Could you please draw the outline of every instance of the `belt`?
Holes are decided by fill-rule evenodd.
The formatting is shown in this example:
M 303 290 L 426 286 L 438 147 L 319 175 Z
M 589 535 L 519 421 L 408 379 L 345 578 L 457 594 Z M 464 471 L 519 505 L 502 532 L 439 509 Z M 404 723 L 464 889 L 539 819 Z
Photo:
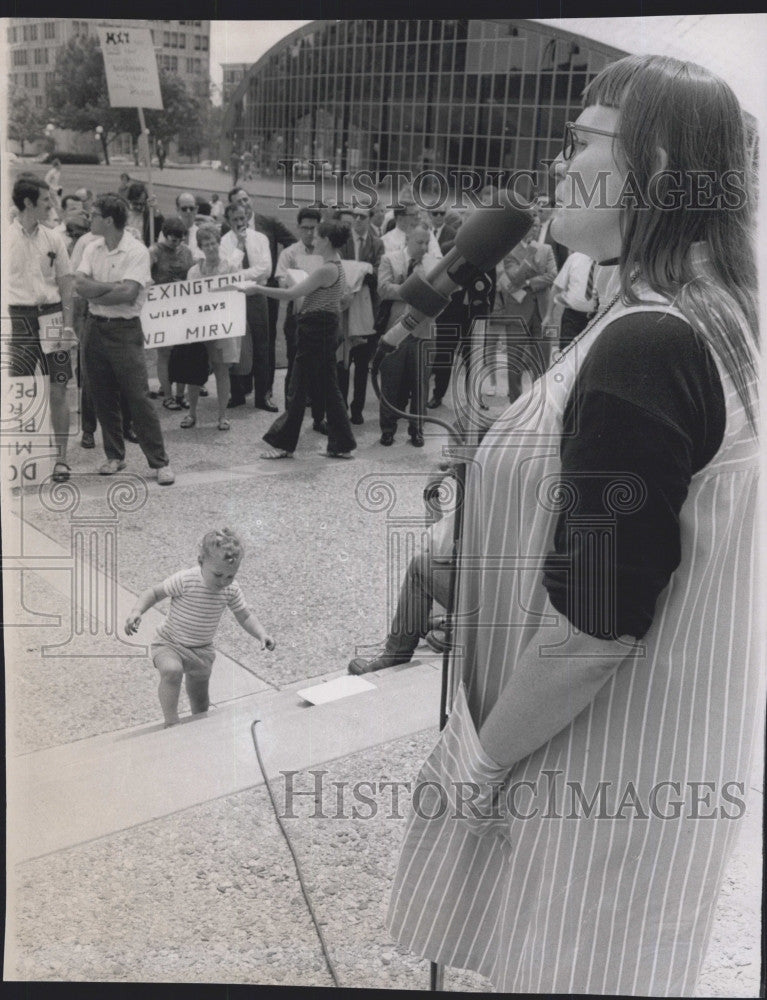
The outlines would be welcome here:
M 9 307 L 12 312 L 40 316 L 62 311 L 62 302 L 42 305 L 10 305 Z
M 129 317 L 110 317 L 98 315 L 90 312 L 90 318 L 99 322 L 107 323 L 122 322 L 133 322 L 138 320 L 139 316 Z

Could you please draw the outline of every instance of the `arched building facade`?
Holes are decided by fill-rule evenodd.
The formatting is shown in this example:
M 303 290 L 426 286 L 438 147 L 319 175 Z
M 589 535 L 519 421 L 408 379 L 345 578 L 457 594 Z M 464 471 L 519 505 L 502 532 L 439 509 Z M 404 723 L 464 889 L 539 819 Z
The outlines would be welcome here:
M 311 160 L 326 161 L 334 171 L 366 170 L 378 175 L 396 170 L 414 173 L 432 167 L 451 175 L 467 171 L 539 171 L 544 160 L 553 158 L 561 147 L 564 123 L 578 115 L 583 86 L 606 64 L 626 53 L 528 20 L 361 20 L 315 21 L 287 36 L 253 65 L 230 100 L 225 119 L 225 137 L 239 150 L 252 149 L 258 172 L 275 175 L 281 173 L 280 160 L 294 164 L 295 176 L 301 176 Z

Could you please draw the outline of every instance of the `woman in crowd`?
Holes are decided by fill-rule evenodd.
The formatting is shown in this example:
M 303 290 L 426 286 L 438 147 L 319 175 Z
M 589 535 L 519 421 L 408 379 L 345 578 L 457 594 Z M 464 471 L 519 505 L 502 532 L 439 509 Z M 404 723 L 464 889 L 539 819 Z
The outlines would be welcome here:
M 259 293 L 285 301 L 303 298 L 303 305 L 297 316 L 297 351 L 292 371 L 286 411 L 277 418 L 263 438 L 271 447 L 260 456 L 266 459 L 280 459 L 292 457 L 298 442 L 306 408 L 306 398 L 325 399 L 328 434 L 327 457 L 349 459 L 356 443 L 337 380 L 336 356 L 341 308 L 347 305 L 347 288 L 339 252 L 350 238 L 350 228 L 337 222 L 323 222 L 317 227 L 313 253 L 323 257 L 323 264 L 303 281 L 291 288 L 272 288 L 261 284 L 238 287 L 247 294 Z
M 225 414 L 229 388 L 229 365 L 239 362 L 242 337 L 233 337 L 214 341 L 207 341 L 204 345 L 209 363 L 212 368 L 216 383 L 218 411 L 218 430 L 228 431 L 231 425 Z M 220 255 L 220 236 L 218 226 L 212 223 L 199 225 L 196 235 L 197 243 L 205 258 L 193 265 L 187 276 L 189 280 L 231 273 L 237 270 L 236 266 Z M 200 366 L 197 381 L 188 383 L 189 413 L 182 419 L 181 426 L 185 428 L 195 427 L 197 417 L 197 406 L 201 388 L 208 376 L 207 364 L 204 369 Z
M 162 231 L 163 240 L 157 242 L 150 247 L 150 263 L 152 280 L 156 285 L 184 280 L 193 263 L 193 257 L 186 243 L 186 228 L 179 217 L 171 216 L 163 220 Z M 184 398 L 187 370 L 191 367 L 192 373 L 196 372 L 199 365 L 194 363 L 195 353 L 192 349 L 200 345 L 185 345 L 176 347 L 157 347 L 157 371 L 164 408 L 176 411 L 189 408 L 189 404 Z M 173 396 L 172 385 L 175 381 L 177 393 Z M 199 363 L 200 352 L 196 351 L 196 356 Z
M 420 800 L 407 828 L 387 919 L 398 942 L 435 962 L 478 970 L 501 992 L 691 996 L 704 957 L 723 870 L 745 809 L 752 745 L 762 712 L 759 634 L 753 623 L 757 553 L 755 522 L 759 453 L 756 431 L 757 310 L 749 152 L 743 114 L 729 86 L 699 66 L 664 57 L 630 56 L 607 66 L 588 86 L 579 120 L 567 124 L 563 152 L 555 163 L 558 207 L 550 229 L 555 239 L 603 264 L 618 260 L 615 280 L 594 319 L 530 389 L 493 424 L 468 464 L 452 662 L 455 692 L 449 722 L 419 776 Z

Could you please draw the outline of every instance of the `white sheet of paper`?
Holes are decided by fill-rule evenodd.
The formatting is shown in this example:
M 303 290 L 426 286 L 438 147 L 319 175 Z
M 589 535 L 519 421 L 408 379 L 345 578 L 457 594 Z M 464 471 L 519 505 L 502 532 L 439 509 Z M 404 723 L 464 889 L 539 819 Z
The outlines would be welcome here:
M 308 688 L 300 690 L 296 693 L 302 698 L 314 705 L 323 704 L 368 690 L 375 689 L 375 685 L 358 676 L 345 676 Z
M 57 312 L 44 315 L 39 318 L 39 336 L 42 349 L 45 354 L 51 353 L 58 349 L 58 345 L 63 334 L 63 312 Z

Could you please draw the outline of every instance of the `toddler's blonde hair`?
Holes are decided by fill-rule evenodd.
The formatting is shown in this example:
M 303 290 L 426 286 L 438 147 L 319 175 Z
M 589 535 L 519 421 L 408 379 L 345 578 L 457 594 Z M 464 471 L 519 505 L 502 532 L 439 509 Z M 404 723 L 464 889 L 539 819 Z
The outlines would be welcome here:
M 244 546 L 239 536 L 228 527 L 213 529 L 204 535 L 199 545 L 198 558 L 200 562 L 207 556 L 219 556 L 225 561 L 231 563 L 240 563 L 244 553 Z

